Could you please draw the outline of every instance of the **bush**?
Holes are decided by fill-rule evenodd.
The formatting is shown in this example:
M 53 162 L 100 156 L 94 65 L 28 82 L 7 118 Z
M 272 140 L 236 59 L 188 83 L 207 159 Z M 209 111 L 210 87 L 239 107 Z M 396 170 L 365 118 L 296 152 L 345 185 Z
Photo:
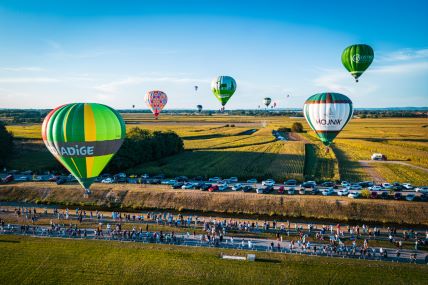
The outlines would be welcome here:
M 11 157 L 13 153 L 13 135 L 9 132 L 7 130 L 4 123 L 0 121 L 0 167 L 5 167 L 7 162 Z
M 371 193 L 370 192 L 369 190 L 365 189 L 361 191 L 361 196 L 364 198 L 369 198 Z
M 304 130 L 303 125 L 299 122 L 294 122 L 291 128 L 291 129 L 293 132 L 302 133 Z

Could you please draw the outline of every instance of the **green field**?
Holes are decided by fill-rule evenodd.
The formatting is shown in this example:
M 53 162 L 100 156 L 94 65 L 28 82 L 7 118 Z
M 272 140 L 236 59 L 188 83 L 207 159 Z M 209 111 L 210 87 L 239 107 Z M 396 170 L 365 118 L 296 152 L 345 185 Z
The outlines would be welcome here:
M 290 178 L 324 180 L 348 180 L 352 181 L 373 180 L 372 175 L 360 166 L 359 160 L 368 160 L 373 152 L 380 152 L 386 155 L 389 160 L 397 160 L 428 169 L 428 128 L 426 128 L 426 119 L 415 119 L 411 118 L 353 119 L 337 138 L 331 152 L 327 154 L 311 130 L 302 136 L 303 141 L 275 142 L 271 131 L 280 127 L 291 127 L 292 123 L 298 121 L 303 123 L 305 129 L 310 130 L 304 119 L 294 119 L 286 117 L 262 117 L 218 115 L 214 116 L 178 115 L 164 115 L 155 123 L 149 114 L 123 114 L 128 128 L 137 127 L 153 130 L 172 130 L 182 137 L 186 152 L 154 162 L 143 164 L 128 171 L 128 173 L 164 173 L 169 176 L 185 175 L 190 176 L 237 176 L 243 179 L 252 177 L 263 178 L 273 178 L 280 181 Z M 40 125 L 12 125 L 7 127 L 21 140 L 17 143 L 19 151 L 10 164 L 10 168 L 26 170 L 33 169 L 36 164 L 39 169 L 48 169 L 57 164 L 41 144 Z M 372 166 L 378 177 L 390 181 L 411 182 L 416 185 L 428 185 L 427 172 L 404 165 L 383 165 L 377 164 Z M 305 140 L 311 143 L 305 146 Z
M 425 265 L 401 264 L 371 261 L 263 253 L 257 253 L 257 262 L 223 260 L 219 258 L 220 253 L 244 255 L 244 252 L 203 248 L 190 248 L 174 246 L 119 242 L 51 239 L 10 236 L 0 236 L 0 278 L 3 284 L 56 284 L 60 283 L 79 284 L 240 284 L 312 284 L 316 283 L 341 284 L 424 284 L 428 270 Z

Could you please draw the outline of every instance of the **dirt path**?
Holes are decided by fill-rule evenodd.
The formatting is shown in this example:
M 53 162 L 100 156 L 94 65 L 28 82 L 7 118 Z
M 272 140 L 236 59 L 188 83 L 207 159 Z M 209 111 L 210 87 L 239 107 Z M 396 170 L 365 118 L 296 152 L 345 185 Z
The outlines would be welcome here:
M 409 163 L 402 161 L 385 161 L 367 160 L 361 160 L 359 161 L 363 166 L 363 164 L 378 163 L 396 164 L 398 164 L 408 166 L 417 169 L 427 172 L 428 172 L 428 169 L 420 166 L 413 165 Z
M 370 163 L 368 163 L 372 161 L 364 161 L 362 160 L 357 162 L 361 163 L 360 164 L 362 168 L 367 174 L 368 176 L 372 177 L 374 183 L 379 184 L 385 182 L 385 180 L 373 167 Z

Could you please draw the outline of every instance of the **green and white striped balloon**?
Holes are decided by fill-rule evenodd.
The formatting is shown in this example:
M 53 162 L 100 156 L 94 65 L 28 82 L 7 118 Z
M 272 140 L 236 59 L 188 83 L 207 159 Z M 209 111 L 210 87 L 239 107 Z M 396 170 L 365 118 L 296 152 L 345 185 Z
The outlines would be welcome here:
M 353 113 L 353 105 L 351 100 L 345 95 L 337 93 L 320 93 L 312 96 L 307 99 L 304 105 L 304 115 L 309 125 L 313 129 L 325 146 L 330 146 L 335 138 L 347 124 L 351 118 Z

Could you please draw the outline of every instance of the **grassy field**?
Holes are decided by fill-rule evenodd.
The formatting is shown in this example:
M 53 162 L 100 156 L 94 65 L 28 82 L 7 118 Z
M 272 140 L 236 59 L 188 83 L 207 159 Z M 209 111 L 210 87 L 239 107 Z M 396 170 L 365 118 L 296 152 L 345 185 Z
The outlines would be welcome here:
M 88 198 L 84 198 L 82 188 L 76 184 L 59 186 L 54 183 L 42 183 L 29 182 L 12 185 L 0 185 L 0 201 L 14 201 L 31 202 L 69 206 L 87 206 L 100 209 L 126 209 L 136 211 L 142 209 L 150 209 L 184 211 L 193 211 L 205 213 L 233 214 L 239 214 L 252 217 L 263 216 L 277 217 L 281 219 L 290 218 L 309 219 L 326 219 L 346 222 L 353 221 L 381 224 L 388 223 L 428 226 L 428 203 L 387 200 L 359 199 L 351 199 L 347 197 L 302 195 L 291 196 L 287 195 L 266 195 L 238 192 L 211 193 L 194 190 L 173 190 L 167 186 L 153 185 L 95 184 L 92 188 L 92 195 Z
M 388 263 L 384 262 L 289 255 L 266 253 L 257 253 L 257 262 L 233 261 L 219 259 L 220 252 L 228 254 L 245 254 L 241 252 L 204 248 L 191 248 L 163 245 L 101 241 L 49 239 L 11 236 L 0 236 L 0 250 L 2 254 L 0 261 L 0 279 L 5 284 L 56 284 L 60 283 L 81 284 L 248 284 L 312 284 L 317 283 L 342 284 L 425 284 L 425 278 L 428 272 L 426 266 L 422 265 Z
M 272 130 L 281 127 L 290 127 L 294 121 L 303 122 L 305 129 L 310 129 L 304 120 L 285 117 L 263 117 L 216 115 L 210 116 L 188 115 L 165 115 L 155 122 L 149 114 L 123 114 L 128 128 L 137 127 L 153 130 L 171 130 L 177 132 L 183 139 L 187 152 L 152 163 L 143 164 L 128 172 L 145 173 L 164 173 L 170 176 L 184 175 L 191 176 L 201 175 L 206 176 L 237 176 L 243 179 L 252 177 L 263 178 L 270 177 L 280 181 L 288 178 L 326 180 L 344 180 L 357 181 L 374 179 L 361 166 L 358 161 L 370 159 L 371 153 L 380 152 L 388 156 L 388 159 L 404 161 L 428 169 L 428 130 L 425 119 L 402 118 L 396 119 L 385 118 L 381 119 L 353 119 L 337 138 L 331 152 L 327 154 L 311 130 L 302 137 L 313 144 L 305 147 L 303 142 L 291 142 L 283 143 L 273 141 Z M 40 144 L 40 125 L 12 125 L 7 127 L 21 140 L 20 150 L 11 164 L 10 168 L 23 169 L 34 169 L 34 165 L 47 169 L 56 163 Z M 377 174 L 386 180 L 408 182 L 418 185 L 428 184 L 425 172 L 407 166 L 389 165 L 375 165 Z

